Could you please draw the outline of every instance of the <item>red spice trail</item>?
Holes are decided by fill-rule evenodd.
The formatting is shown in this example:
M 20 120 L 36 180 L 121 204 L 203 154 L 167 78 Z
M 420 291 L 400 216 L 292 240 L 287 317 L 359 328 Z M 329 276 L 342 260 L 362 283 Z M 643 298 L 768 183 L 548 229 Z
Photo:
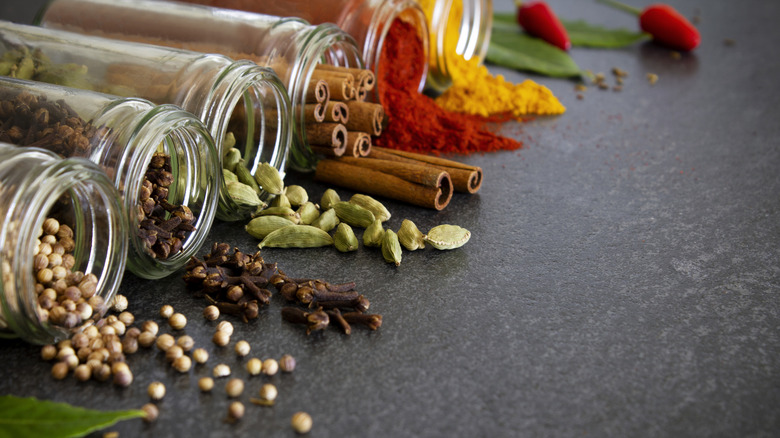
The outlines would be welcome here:
M 375 141 L 376 145 L 402 150 L 434 154 L 449 153 L 467 154 L 477 152 L 490 152 L 502 150 L 515 150 L 522 147 L 522 143 L 513 139 L 499 136 L 486 129 L 486 123 L 494 120 L 450 112 L 438 106 L 433 99 L 417 92 L 417 88 L 422 69 L 426 61 L 419 38 L 412 25 L 396 19 L 388 32 L 379 64 L 378 81 L 381 102 L 389 119 L 387 127 Z

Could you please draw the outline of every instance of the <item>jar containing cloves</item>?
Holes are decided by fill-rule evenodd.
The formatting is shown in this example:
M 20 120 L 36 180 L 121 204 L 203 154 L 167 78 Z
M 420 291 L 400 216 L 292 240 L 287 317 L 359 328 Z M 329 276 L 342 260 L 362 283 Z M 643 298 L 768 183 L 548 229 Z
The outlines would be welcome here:
M 2 274 L 0 285 L 0 337 L 18 336 L 27 341 L 42 344 L 69 337 L 72 332 L 92 323 L 101 317 L 118 288 L 124 272 L 127 254 L 127 231 L 119 195 L 112 183 L 97 165 L 82 158 L 61 158 L 51 152 L 34 147 L 24 148 L 0 142 L 0 215 L 4 218 L 0 225 L 0 267 Z
M 119 191 L 129 238 L 127 267 L 137 276 L 149 279 L 161 278 L 175 272 L 197 253 L 207 236 L 217 209 L 219 163 L 211 135 L 195 116 L 172 105 L 155 105 L 148 101 L 135 98 L 123 98 L 90 91 L 0 76 L 0 141 L 22 146 L 35 146 L 49 150 L 63 157 L 84 157 L 101 167 Z
M 293 144 L 290 150 L 290 164 L 300 170 L 310 169 L 317 160 L 317 154 L 310 146 L 323 144 L 330 137 L 345 137 L 347 133 L 336 128 L 337 123 L 324 125 L 320 123 L 336 90 L 325 91 L 320 79 L 326 67 L 359 69 L 364 66 L 355 40 L 332 23 L 312 25 L 300 19 L 255 14 L 173 2 L 108 0 L 52 0 L 39 16 L 39 23 L 45 27 L 105 37 L 186 49 L 206 53 L 218 53 L 237 60 L 248 60 L 260 66 L 273 69 L 287 88 L 292 104 Z M 267 122 L 267 126 L 274 126 L 275 120 Z
M 0 22 L 0 51 L 9 74 L 19 78 L 51 83 L 127 97 L 139 97 L 157 104 L 174 104 L 195 115 L 205 124 L 214 139 L 222 166 L 232 173 L 252 178 L 260 163 L 268 163 L 283 174 L 286 168 L 289 148 L 293 133 L 290 118 L 290 102 L 285 87 L 273 71 L 248 61 L 234 61 L 222 55 L 207 54 L 151 45 L 83 35 L 78 33 Z M 250 198 L 231 187 L 220 177 L 218 218 L 224 220 L 238 220 L 247 218 L 269 194 L 258 186 Z M 236 172 L 238 161 L 246 172 Z

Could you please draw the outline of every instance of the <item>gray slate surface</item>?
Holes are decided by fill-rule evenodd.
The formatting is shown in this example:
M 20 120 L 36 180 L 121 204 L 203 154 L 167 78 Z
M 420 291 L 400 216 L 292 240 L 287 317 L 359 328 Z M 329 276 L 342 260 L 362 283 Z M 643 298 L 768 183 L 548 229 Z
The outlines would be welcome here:
M 357 281 L 385 325 L 375 334 L 356 328 L 349 338 L 334 330 L 310 336 L 279 318 L 280 296 L 250 325 L 237 324 L 234 339 L 247 339 L 260 358 L 294 354 L 300 366 L 292 375 L 248 379 L 244 402 L 267 380 L 277 384 L 280 395 L 275 408 L 248 406 L 248 417 L 233 426 L 223 422 L 228 402 L 220 381 L 212 394 L 199 394 L 196 381 L 220 361 L 233 365 L 235 375 L 246 376 L 232 350 L 218 351 L 209 341 L 214 326 L 199 317 L 204 303 L 186 294 L 179 274 L 155 283 L 127 276 L 121 287 L 138 319 L 159 319 L 157 309 L 168 302 L 191 319 L 185 331 L 213 353 L 208 365 L 179 376 L 156 351 L 144 351 L 129 358 L 137 380 L 128 390 L 94 382 L 54 381 L 35 347 L 16 341 L 0 341 L 4 362 L 0 393 L 47 398 L 95 408 L 136 408 L 147 402 L 146 384 L 159 379 L 169 388 L 157 424 L 128 421 L 114 427 L 123 436 L 294 436 L 288 421 L 294 411 L 307 410 L 314 418 L 313 436 L 637 436 L 777 436 L 780 425 L 779 255 L 780 221 L 780 58 L 778 54 L 780 3 L 772 1 L 716 2 L 679 0 L 672 3 L 687 16 L 699 16 L 702 47 L 676 61 L 666 50 L 649 43 L 621 50 L 572 50 L 579 66 L 601 73 L 617 66 L 630 72 L 622 92 L 588 90 L 583 101 L 576 100 L 572 81 L 531 77 L 552 89 L 568 108 L 566 115 L 502 125 L 502 132 L 526 142 L 521 151 L 458 157 L 485 170 L 485 184 L 477 196 L 456 195 L 447 210 L 438 213 L 389 202 L 394 230 L 408 217 L 424 230 L 441 223 L 459 224 L 473 231 L 472 240 L 459 251 L 406 253 L 399 269 L 384 263 L 378 252 L 367 249 L 344 255 L 332 249 L 263 251 L 265 257 L 293 275 Z M 636 19 L 593 2 L 549 1 L 563 18 L 581 18 L 608 26 L 633 28 Z M 217 223 L 210 240 L 227 241 L 249 252 L 257 242 L 243 233 L 241 224 Z M 0 17 L 29 23 L 41 1 L 3 1 Z M 302 184 L 318 197 L 326 187 L 311 182 L 307 175 L 291 175 L 291 181 Z M 526 75 L 491 66 L 512 81 L 521 81 Z M 495 1 L 496 10 L 511 10 L 511 1 Z M 648 71 L 660 75 L 653 87 L 644 78 Z

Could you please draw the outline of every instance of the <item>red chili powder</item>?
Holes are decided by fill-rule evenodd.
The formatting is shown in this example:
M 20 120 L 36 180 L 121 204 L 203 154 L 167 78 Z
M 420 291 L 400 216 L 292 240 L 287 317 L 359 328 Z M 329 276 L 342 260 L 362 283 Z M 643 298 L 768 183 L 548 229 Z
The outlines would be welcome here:
M 421 41 L 413 26 L 400 20 L 395 20 L 388 31 L 381 55 L 378 74 L 378 83 L 381 102 L 388 117 L 388 124 L 382 135 L 374 141 L 377 145 L 395 149 L 426 153 L 454 153 L 467 154 L 477 152 L 489 152 L 501 150 L 515 150 L 522 147 L 522 143 L 513 139 L 502 137 L 486 129 L 486 123 L 492 120 L 474 116 L 455 113 L 447 111 L 438 106 L 433 99 L 417 92 L 421 70 L 426 62 Z

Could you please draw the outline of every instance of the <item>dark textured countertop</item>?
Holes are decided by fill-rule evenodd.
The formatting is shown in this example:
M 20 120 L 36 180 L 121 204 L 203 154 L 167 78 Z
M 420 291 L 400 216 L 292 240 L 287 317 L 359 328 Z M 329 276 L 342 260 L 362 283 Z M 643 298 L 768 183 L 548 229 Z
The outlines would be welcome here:
M 168 387 L 156 424 L 133 420 L 111 427 L 123 436 L 294 436 L 288 421 L 294 411 L 308 411 L 315 421 L 311 436 L 634 436 L 775 436 L 780 428 L 780 166 L 779 3 L 772 1 L 717 2 L 676 0 L 672 3 L 686 16 L 699 16 L 702 47 L 675 60 L 669 51 L 648 43 L 620 50 L 572 50 L 580 67 L 603 73 L 617 66 L 630 73 L 621 92 L 589 89 L 579 101 L 572 81 L 531 77 L 552 89 L 567 107 L 566 115 L 504 124 L 501 131 L 525 142 L 523 150 L 457 158 L 485 169 L 485 183 L 477 196 L 456 195 L 447 210 L 435 212 L 387 201 L 393 230 L 407 217 L 425 229 L 441 223 L 460 224 L 473 232 L 472 240 L 460 250 L 405 252 L 402 265 L 395 269 L 371 248 L 344 255 L 332 249 L 264 250 L 264 256 L 293 275 L 355 281 L 385 322 L 377 333 L 355 328 L 350 337 L 333 330 L 312 336 L 280 319 L 281 296 L 248 325 L 237 323 L 233 340 L 246 339 L 260 358 L 293 354 L 299 362 L 294 374 L 246 379 L 245 403 L 266 380 L 278 385 L 279 399 L 272 409 L 247 404 L 247 416 L 235 426 L 223 422 L 228 402 L 220 381 L 212 394 L 200 394 L 196 381 L 221 360 L 232 365 L 236 376 L 247 377 L 231 349 L 220 351 L 209 341 L 214 327 L 200 316 L 204 302 L 187 294 L 179 273 L 161 281 L 144 281 L 127 275 L 121 289 L 137 319 L 159 319 L 157 309 L 167 302 L 190 317 L 185 332 L 212 352 L 209 365 L 178 375 L 154 349 L 129 356 L 136 382 L 126 390 L 98 382 L 54 381 L 37 348 L 19 341 L 0 341 L 4 362 L 0 393 L 64 401 L 94 408 L 137 408 L 147 402 L 146 384 L 158 379 Z M 579 18 L 613 27 L 633 27 L 636 19 L 594 2 L 550 1 L 563 18 Z M 219 223 L 210 237 L 252 251 L 257 242 L 242 231 L 243 224 Z M 41 1 L 3 1 L 0 17 L 29 23 Z M 307 176 L 292 175 L 289 180 L 304 185 L 317 199 L 326 187 L 311 182 Z M 514 82 L 527 76 L 491 66 Z M 511 10 L 511 1 L 495 1 L 496 10 Z M 648 72 L 660 76 L 653 86 L 644 78 Z

